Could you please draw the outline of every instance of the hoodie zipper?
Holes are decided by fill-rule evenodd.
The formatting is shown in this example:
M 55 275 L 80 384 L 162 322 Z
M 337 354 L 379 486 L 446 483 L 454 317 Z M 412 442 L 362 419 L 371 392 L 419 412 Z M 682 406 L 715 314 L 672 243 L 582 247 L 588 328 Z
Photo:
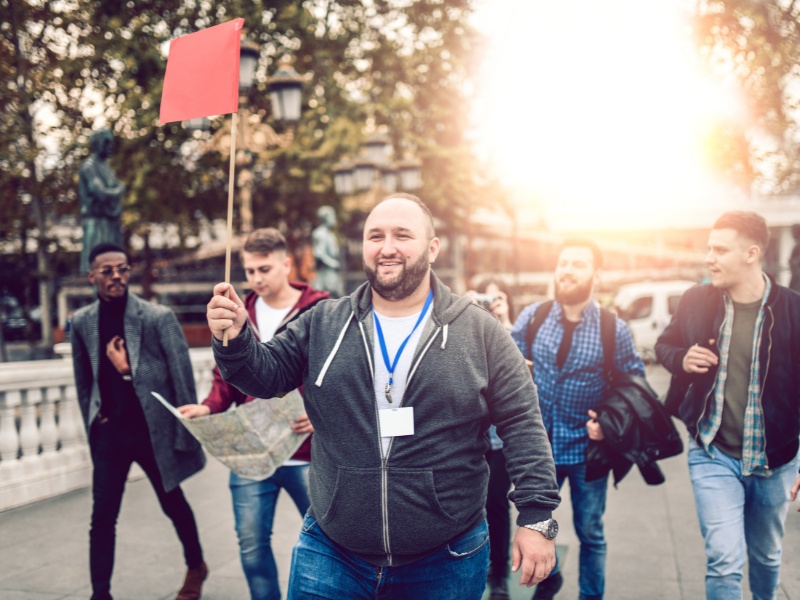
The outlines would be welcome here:
M 390 542 L 388 528 L 388 483 L 387 462 L 389 449 L 387 447 L 387 456 L 383 456 L 383 452 L 380 433 L 379 423 L 380 423 L 377 403 L 373 402 L 376 421 L 378 425 L 378 434 L 377 438 L 378 448 L 381 458 L 381 507 L 382 537 L 384 548 L 387 558 L 388 566 L 392 566 L 392 557 L 390 547 Z M 358 325 L 362 335 L 361 336 L 369 366 L 372 380 L 372 386 L 374 390 L 374 368 L 372 362 L 372 351 L 368 343 L 366 333 L 363 326 L 363 323 L 359 320 Z
M 387 465 L 394 439 L 391 438 L 384 457 L 381 440 L 380 429 L 380 420 L 377 403 L 375 403 L 375 415 L 378 434 L 377 438 L 381 460 L 381 503 L 382 537 L 387 560 L 387 566 L 391 567 L 393 563 L 389 533 L 388 512 L 388 472 Z M 406 382 L 406 391 L 413 375 L 430 347 L 438 335 L 442 327 L 438 327 L 424 347 L 417 360 L 412 366 L 409 372 L 409 376 Z M 371 358 L 371 351 L 361 322 L 359 320 L 359 327 L 362 333 L 362 340 L 364 344 L 372 376 L 372 383 L 374 389 L 374 371 Z M 402 406 L 401 402 L 398 406 Z

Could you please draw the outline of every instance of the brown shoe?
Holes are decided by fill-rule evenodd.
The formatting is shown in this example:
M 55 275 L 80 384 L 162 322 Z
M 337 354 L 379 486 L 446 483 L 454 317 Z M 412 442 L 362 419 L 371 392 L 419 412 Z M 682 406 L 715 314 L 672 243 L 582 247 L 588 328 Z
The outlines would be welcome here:
M 201 598 L 202 585 L 208 576 L 209 570 L 205 562 L 198 567 L 188 569 L 186 575 L 183 585 L 175 600 L 197 600 Z

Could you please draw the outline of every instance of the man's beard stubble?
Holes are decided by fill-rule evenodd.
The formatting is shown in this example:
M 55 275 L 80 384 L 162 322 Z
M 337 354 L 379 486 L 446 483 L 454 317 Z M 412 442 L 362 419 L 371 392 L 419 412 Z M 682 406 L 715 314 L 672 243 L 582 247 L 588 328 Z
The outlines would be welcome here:
M 584 284 L 580 285 L 569 291 L 565 291 L 560 289 L 558 282 L 555 285 L 555 297 L 558 302 L 563 305 L 574 305 L 579 304 L 589 299 L 592 293 L 593 282 L 590 280 Z
M 419 286 L 428 274 L 429 264 L 429 258 L 428 253 L 423 253 L 417 261 L 409 266 L 404 266 L 402 273 L 396 280 L 388 284 L 384 284 L 378 280 L 377 271 L 372 269 L 363 261 L 363 269 L 373 290 L 386 300 L 401 300 L 411 295 Z

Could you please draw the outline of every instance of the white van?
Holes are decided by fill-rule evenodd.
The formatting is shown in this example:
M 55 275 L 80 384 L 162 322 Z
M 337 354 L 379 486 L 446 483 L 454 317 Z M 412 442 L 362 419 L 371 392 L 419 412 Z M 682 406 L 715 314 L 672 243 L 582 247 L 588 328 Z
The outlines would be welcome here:
M 613 300 L 613 308 L 622 319 L 626 321 L 632 334 L 636 350 L 645 362 L 655 362 L 655 344 L 658 338 L 670 321 L 684 292 L 697 282 L 687 280 L 672 280 L 668 281 L 649 281 L 624 285 L 619 288 Z

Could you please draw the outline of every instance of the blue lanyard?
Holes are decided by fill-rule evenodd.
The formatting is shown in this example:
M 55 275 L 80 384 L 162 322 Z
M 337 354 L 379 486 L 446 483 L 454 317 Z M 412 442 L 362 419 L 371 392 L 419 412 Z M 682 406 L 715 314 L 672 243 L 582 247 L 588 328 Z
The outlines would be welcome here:
M 417 328 L 423 320 L 432 302 L 433 296 L 432 290 L 430 290 L 421 313 L 414 327 L 402 343 L 397 352 L 393 361 L 390 361 L 384 337 L 378 316 L 373 307 L 373 315 L 379 342 L 384 362 L 389 374 L 389 380 L 386 385 L 385 392 L 386 398 L 390 403 L 392 402 L 391 391 L 391 387 L 393 383 L 393 373 L 399 361 L 401 355 L 405 347 Z

